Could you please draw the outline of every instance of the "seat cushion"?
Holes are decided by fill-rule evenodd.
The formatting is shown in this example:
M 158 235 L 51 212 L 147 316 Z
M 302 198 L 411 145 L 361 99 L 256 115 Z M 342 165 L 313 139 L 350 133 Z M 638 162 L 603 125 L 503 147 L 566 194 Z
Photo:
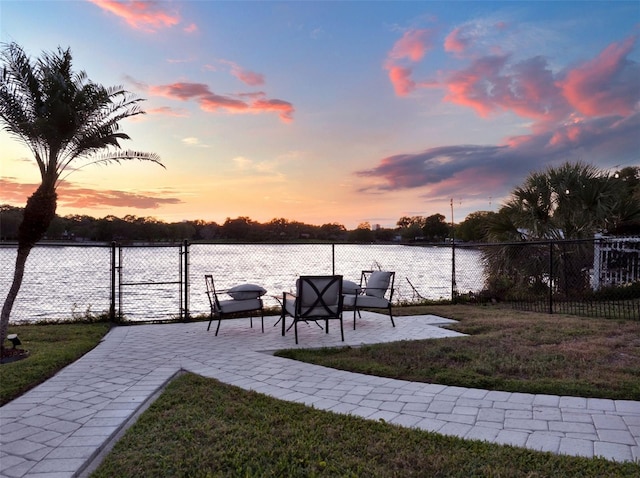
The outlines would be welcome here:
M 356 294 L 346 294 L 343 299 L 343 303 L 344 307 L 353 307 L 356 301 Z M 362 297 L 364 296 L 359 296 Z
M 384 271 L 374 271 L 369 277 L 366 288 L 365 292 L 367 296 L 384 297 L 386 291 L 389 286 L 390 280 L 392 273 Z
M 222 313 L 231 313 L 236 312 L 251 311 L 263 308 L 262 307 L 262 300 L 258 298 L 253 298 L 255 299 L 237 300 L 236 299 L 219 301 L 220 307 Z
M 382 297 L 371 296 L 365 295 L 359 295 L 357 296 L 345 296 L 344 301 L 344 305 L 350 307 L 356 306 L 359 308 L 368 308 L 366 307 L 375 308 L 386 308 L 389 306 L 389 302 L 386 298 Z
M 333 317 L 338 313 L 339 307 L 338 305 L 328 305 L 328 309 L 324 307 L 306 307 L 301 304 L 300 311 L 300 318 L 304 319 L 305 317 L 310 319 L 315 318 Z M 296 296 L 287 294 L 284 299 L 283 306 L 285 313 L 293 317 L 296 315 Z
M 260 286 L 250 283 L 245 284 L 241 284 L 233 287 L 227 290 L 227 294 L 231 296 L 233 299 L 240 300 L 255 299 L 265 294 L 267 290 Z
M 300 317 L 303 321 L 306 318 L 310 319 L 325 318 L 336 318 L 338 314 L 339 308 L 337 305 L 331 305 L 326 308 L 324 307 L 315 307 L 307 308 L 303 307 L 300 312 Z

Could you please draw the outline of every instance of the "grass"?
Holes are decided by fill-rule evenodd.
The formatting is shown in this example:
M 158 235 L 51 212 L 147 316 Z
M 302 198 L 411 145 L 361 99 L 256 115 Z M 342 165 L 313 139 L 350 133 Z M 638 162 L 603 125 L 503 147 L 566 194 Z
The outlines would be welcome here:
M 359 347 L 278 351 L 277 355 L 340 369 L 405 380 L 505 391 L 619 399 L 640 400 L 640 321 L 586 318 L 557 314 L 553 315 L 514 311 L 495 307 L 459 306 L 431 306 L 426 308 L 409 307 L 396 310 L 399 314 L 430 313 L 456 319 L 461 321 L 450 328 L 471 336 L 432 340 L 410 341 Z
M 3 405 L 51 377 L 63 367 L 73 362 L 96 346 L 109 329 L 109 323 L 96 323 L 86 324 L 70 323 L 68 324 L 31 325 L 10 326 L 9 333 L 17 333 L 22 343 L 21 348 L 28 350 L 30 354 L 28 358 L 15 362 L 0 365 L 0 405 Z
M 130 428 L 92 476 L 99 477 L 273 476 L 302 477 L 326 476 L 381 477 L 438 476 L 545 477 L 640 477 L 640 464 L 565 456 L 465 440 L 319 410 L 294 403 L 290 403 L 186 373 L 171 383 L 154 404 Z M 398 377 L 410 374 L 411 380 L 448 381 L 462 386 L 506 389 L 512 386 L 514 391 L 544 390 L 547 394 L 572 389 L 571 395 L 602 396 L 639 400 L 640 374 L 640 323 L 520 312 L 493 307 L 433 306 L 394 309 L 397 316 L 429 313 L 461 320 L 454 328 L 471 336 L 458 338 L 384 344 L 369 347 L 307 351 L 284 351 L 282 355 L 305 354 L 304 360 L 341 362 L 340 368 Z M 75 330 L 96 327 L 90 339 L 78 331 L 70 341 L 84 342 L 86 351 L 94 346 L 106 330 L 106 324 L 74 325 L 24 326 L 16 331 L 32 354 L 28 360 L 0 366 L 0 389 L 4 397 L 8 372 L 18 366 L 27 370 L 38 356 L 72 349 L 72 344 L 57 342 Z M 44 361 L 52 367 L 65 361 L 49 359 Z
M 639 476 L 640 466 L 632 463 L 615 463 L 604 460 L 562 456 L 460 439 L 374 421 L 317 410 L 297 403 L 289 403 L 187 373 L 174 381 L 117 444 L 91 477 L 266 477 L 270 476 L 293 477 L 461 477 L 480 476 L 503 477 L 609 477 Z

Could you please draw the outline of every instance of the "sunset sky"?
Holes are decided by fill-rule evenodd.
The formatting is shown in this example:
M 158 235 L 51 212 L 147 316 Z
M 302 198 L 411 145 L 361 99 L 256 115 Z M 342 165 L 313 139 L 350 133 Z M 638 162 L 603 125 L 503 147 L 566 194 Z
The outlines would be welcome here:
M 533 2 L 453 1 L 370 2 L 114 1 L 0 1 L 0 42 L 18 42 L 33 58 L 59 47 L 71 49 L 77 70 L 85 70 L 91 80 L 106 86 L 120 85 L 144 99 L 146 115 L 121 123 L 132 139 L 122 143 L 123 148 L 158 153 L 167 169 L 143 163 L 84 168 L 70 175 L 59 187 L 58 214 L 151 216 L 170 222 L 196 218 L 223 223 L 227 217 L 247 216 L 262 223 L 280 217 L 316 225 L 339 222 L 351 230 L 364 221 L 392 228 L 401 216 L 444 214 L 450 221 L 453 198 L 455 223 L 473 211 L 498 209 L 513 188 L 522 183 L 529 172 L 567 161 L 583 161 L 610 171 L 640 163 L 640 1 L 537 1 Z M 0 202 L 22 207 L 39 182 L 39 172 L 27 149 L 3 131 L 0 135 Z

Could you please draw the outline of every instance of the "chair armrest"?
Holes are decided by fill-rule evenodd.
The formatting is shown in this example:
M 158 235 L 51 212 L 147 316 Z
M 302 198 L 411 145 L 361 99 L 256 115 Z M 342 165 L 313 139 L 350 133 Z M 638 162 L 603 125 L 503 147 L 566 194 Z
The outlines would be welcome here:
M 283 301 L 286 301 L 288 297 L 290 301 L 292 298 L 293 300 L 297 299 L 297 297 L 294 293 L 288 292 L 283 292 Z

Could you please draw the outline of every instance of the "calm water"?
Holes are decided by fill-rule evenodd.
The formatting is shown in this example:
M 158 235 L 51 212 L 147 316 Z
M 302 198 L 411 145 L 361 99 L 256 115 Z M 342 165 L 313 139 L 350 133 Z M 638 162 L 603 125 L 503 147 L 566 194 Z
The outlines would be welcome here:
M 204 285 L 204 273 L 213 274 L 218 289 L 225 289 L 244 282 L 256 283 L 268 290 L 265 301 L 269 307 L 278 303 L 272 298 L 292 289 L 298 275 L 341 274 L 347 279 L 359 282 L 360 270 L 375 269 L 391 270 L 396 272 L 394 301 L 415 301 L 421 297 L 432 299 L 451 298 L 452 250 L 444 247 L 416 247 L 397 245 L 349 245 L 305 244 L 286 245 L 280 244 L 194 244 L 189 247 L 187 267 L 189 311 L 193 315 L 208 313 L 209 307 Z M 23 284 L 13 310 L 12 322 L 63 319 L 87 313 L 101 313 L 109 310 L 111 270 L 111 248 L 104 246 L 40 246 L 33 249 L 28 261 Z M 181 291 L 179 283 L 184 270 L 184 257 L 179 246 L 155 246 L 151 247 L 124 247 L 116 256 L 119 272 L 121 312 L 130 320 L 168 319 L 179 315 Z M 477 291 L 484 287 L 480 253 L 474 249 L 456 248 L 456 282 L 459 292 Z M 0 297 L 3 302 L 12 279 L 15 247 L 0 247 Z

